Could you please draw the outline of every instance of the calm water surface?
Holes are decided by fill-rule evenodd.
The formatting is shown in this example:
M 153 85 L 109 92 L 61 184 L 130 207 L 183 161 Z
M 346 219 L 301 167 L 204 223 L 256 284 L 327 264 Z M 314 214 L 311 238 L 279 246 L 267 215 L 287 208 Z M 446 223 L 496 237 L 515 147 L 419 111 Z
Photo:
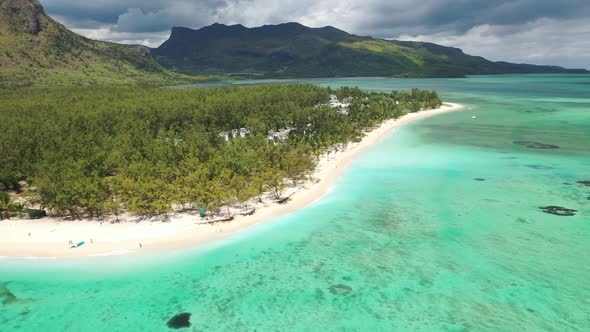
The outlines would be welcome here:
M 205 248 L 163 254 L 150 258 L 108 257 L 78 261 L 0 259 L 0 331 L 167 331 L 166 322 L 177 313 L 190 313 L 192 331 L 280 331 L 284 330 L 419 331 L 590 331 L 590 187 L 577 182 L 590 179 L 590 75 L 522 75 L 439 79 L 407 80 L 366 78 L 360 79 L 311 80 L 315 84 L 334 87 L 348 85 L 379 91 L 416 88 L 437 89 L 446 100 L 466 104 L 472 110 L 423 119 L 403 128 L 359 158 L 324 198 L 315 205 Z M 573 217 L 545 213 L 538 207 L 555 206 L 578 210 Z

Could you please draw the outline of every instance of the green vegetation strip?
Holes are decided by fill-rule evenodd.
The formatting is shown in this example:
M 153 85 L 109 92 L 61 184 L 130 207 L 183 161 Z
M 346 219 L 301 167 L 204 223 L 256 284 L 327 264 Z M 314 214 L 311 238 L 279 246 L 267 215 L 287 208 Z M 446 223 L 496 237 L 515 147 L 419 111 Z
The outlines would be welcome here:
M 401 116 L 405 110 L 439 107 L 442 103 L 435 92 L 422 91 L 383 93 L 371 93 L 352 88 L 342 88 L 336 91 L 311 85 L 265 85 L 261 86 L 198 89 L 84 88 L 23 89 L 11 91 L 0 91 L 0 128 L 3 138 L 0 143 L 0 186 L 4 190 L 21 190 L 19 182 L 25 180 L 32 186 L 25 191 L 29 201 L 53 214 L 70 216 L 74 218 L 117 216 L 124 210 L 143 216 L 150 216 L 169 213 L 175 205 L 190 208 L 204 207 L 210 211 L 218 210 L 221 206 L 238 204 L 270 190 L 279 198 L 286 183 L 301 181 L 312 173 L 320 154 L 330 147 L 360 139 L 364 130 L 379 124 L 384 120 Z M 329 105 L 331 93 L 341 101 L 348 99 L 348 113 Z M 268 139 L 269 131 L 291 129 L 287 136 Z M 42 216 L 42 212 L 21 211 L 29 215 Z

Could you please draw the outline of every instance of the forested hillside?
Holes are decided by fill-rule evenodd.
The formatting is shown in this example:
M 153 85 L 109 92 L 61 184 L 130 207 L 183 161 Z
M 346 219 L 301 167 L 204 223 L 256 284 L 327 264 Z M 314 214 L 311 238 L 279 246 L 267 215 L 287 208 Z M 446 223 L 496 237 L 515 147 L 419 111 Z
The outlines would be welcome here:
M 129 88 L 79 88 L 25 89 L 0 91 L 0 131 L 2 135 L 0 142 L 0 188 L 21 191 L 20 181 L 27 180 L 33 189 L 29 191 L 31 202 L 38 202 L 50 212 L 75 218 L 117 215 L 124 209 L 143 216 L 149 216 L 170 212 L 174 205 L 189 207 L 204 206 L 213 211 L 223 205 L 240 203 L 265 191 L 274 191 L 278 198 L 285 181 L 299 182 L 314 169 L 317 156 L 329 147 L 359 139 L 364 129 L 374 126 L 389 118 L 400 117 L 404 110 L 438 107 L 441 103 L 436 93 L 416 90 L 408 93 L 368 93 L 355 88 L 343 88 L 336 91 L 310 85 L 267 85 L 263 86 L 196 89 Z M 346 112 L 329 104 L 330 94 L 349 103 Z M 285 139 L 269 138 L 269 130 L 291 129 Z M 247 135 L 224 139 L 223 132 L 241 129 L 247 130 Z
M 191 77 L 166 70 L 153 60 L 147 48 L 140 46 L 131 46 L 92 40 L 73 33 L 46 15 L 40 3 L 36 0 L 0 0 L 0 88 L 9 88 L 27 86 L 110 85 L 161 85 L 193 82 L 203 78 Z
M 220 74 L 251 77 L 319 77 L 364 76 L 429 77 L 462 77 L 466 75 L 489 74 L 532 73 L 588 72 L 584 70 L 570 70 L 555 66 L 545 66 L 527 65 L 493 62 L 483 58 L 466 54 L 461 49 L 422 42 L 406 42 L 353 35 L 333 27 L 312 28 L 296 23 L 287 23 L 252 28 L 236 25 L 228 26 L 221 24 L 216 24 L 196 30 L 179 27 L 173 28 L 169 39 L 151 52 L 158 62 L 169 68 L 190 74 Z

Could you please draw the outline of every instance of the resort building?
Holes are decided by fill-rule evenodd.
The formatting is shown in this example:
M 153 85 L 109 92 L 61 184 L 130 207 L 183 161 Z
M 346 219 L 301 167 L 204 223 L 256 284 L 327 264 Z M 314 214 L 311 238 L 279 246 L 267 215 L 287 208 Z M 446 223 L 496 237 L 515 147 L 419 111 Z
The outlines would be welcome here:
M 251 132 L 249 129 L 243 128 L 239 128 L 241 129 L 233 129 L 230 131 L 224 131 L 219 133 L 219 137 L 220 136 L 227 142 L 228 142 L 233 139 L 238 137 L 245 138 L 249 136 Z
M 332 108 L 337 108 L 339 113 L 342 114 L 347 115 L 349 112 L 349 108 L 351 101 L 352 103 L 352 98 L 346 98 L 342 100 L 342 102 L 339 101 L 336 95 L 330 95 L 330 99 L 329 104 Z
M 282 129 L 277 130 L 279 131 L 270 130 L 268 133 L 267 139 L 270 140 L 284 140 L 288 139 L 288 137 L 289 133 L 294 129 L 292 128 L 284 128 Z

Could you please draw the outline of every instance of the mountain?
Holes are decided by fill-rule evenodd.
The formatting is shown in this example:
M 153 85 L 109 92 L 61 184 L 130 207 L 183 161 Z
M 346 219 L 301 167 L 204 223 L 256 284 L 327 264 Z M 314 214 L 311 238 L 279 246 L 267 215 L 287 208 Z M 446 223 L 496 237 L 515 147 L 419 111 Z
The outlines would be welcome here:
M 276 25 L 267 25 L 255 28 L 248 28 L 241 25 L 228 26 L 221 24 L 215 24 L 196 30 L 179 27 L 173 28 L 169 39 L 159 47 L 151 50 L 156 60 L 165 67 L 189 74 L 221 74 L 272 77 L 311 77 L 366 76 L 428 77 L 459 77 L 476 74 L 541 73 L 585 72 L 585 70 L 570 70 L 559 67 L 512 64 L 503 62 L 493 62 L 480 57 L 467 55 L 457 48 L 446 47 L 430 43 L 395 41 L 353 35 L 333 27 L 310 28 L 297 23 L 287 23 Z
M 191 81 L 190 77 L 169 71 L 154 61 L 148 49 L 142 46 L 130 46 L 92 40 L 73 33 L 47 15 L 38 0 L 0 0 L 0 87 L 47 85 L 98 84 L 148 84 L 152 85 Z

